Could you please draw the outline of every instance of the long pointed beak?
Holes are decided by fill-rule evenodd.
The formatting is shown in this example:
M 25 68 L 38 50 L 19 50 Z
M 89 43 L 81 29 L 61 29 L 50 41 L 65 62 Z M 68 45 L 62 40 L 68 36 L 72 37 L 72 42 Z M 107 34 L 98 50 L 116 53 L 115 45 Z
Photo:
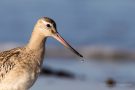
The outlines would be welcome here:
M 72 51 L 77 55 L 82 58 L 84 57 L 79 53 L 72 47 L 61 37 L 58 33 L 54 34 L 53 37 L 57 40 L 67 48 L 68 48 Z

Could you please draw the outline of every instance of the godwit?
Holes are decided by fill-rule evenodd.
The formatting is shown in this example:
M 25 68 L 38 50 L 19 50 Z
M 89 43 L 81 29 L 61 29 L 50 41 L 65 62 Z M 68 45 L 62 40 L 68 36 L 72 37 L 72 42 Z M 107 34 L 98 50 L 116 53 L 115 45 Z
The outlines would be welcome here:
M 37 78 L 40 72 L 43 61 L 44 56 L 45 52 L 45 44 L 47 37 L 51 36 L 52 37 L 59 41 L 61 43 L 66 47 L 70 49 L 76 54 L 80 57 L 84 57 L 80 54 L 74 49 L 59 35 L 57 31 L 55 22 L 51 19 L 47 17 L 42 17 L 44 18 L 39 19 L 36 24 L 33 31 L 30 39 L 27 45 L 23 47 L 20 47 L 16 48 L 6 51 L 0 53 L 0 90 L 27 90 L 33 85 Z

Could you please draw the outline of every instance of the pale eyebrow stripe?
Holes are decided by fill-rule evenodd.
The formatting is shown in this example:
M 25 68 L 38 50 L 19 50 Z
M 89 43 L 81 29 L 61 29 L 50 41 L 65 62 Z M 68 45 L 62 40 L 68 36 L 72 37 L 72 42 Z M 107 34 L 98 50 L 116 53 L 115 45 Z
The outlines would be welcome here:
M 46 22 L 42 20 L 43 23 L 46 24 L 48 24 Z

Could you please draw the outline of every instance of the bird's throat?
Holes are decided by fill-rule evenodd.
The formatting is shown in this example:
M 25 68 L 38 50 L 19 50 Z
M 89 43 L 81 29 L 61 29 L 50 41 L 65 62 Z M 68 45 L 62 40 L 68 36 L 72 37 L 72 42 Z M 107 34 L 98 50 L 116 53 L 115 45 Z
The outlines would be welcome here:
M 37 30 L 33 30 L 31 37 L 27 46 L 29 49 L 34 50 L 40 50 L 45 48 L 45 45 L 47 37 L 46 37 L 42 35 L 40 35 L 40 34 Z

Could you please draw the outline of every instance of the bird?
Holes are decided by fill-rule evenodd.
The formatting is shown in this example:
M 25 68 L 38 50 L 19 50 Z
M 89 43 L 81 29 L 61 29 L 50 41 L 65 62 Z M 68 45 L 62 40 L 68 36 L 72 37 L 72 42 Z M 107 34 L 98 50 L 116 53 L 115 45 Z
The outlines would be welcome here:
M 1 52 L 0 53 L 0 90 L 28 90 L 33 86 L 39 75 L 41 70 L 44 58 L 46 46 L 45 46 L 47 38 L 50 37 L 52 37 L 57 40 L 67 48 L 69 49 L 82 59 L 84 57 L 77 51 L 66 42 L 62 36 L 58 33 L 55 21 L 52 19 L 48 17 L 42 17 L 38 19 L 35 25 L 30 38 L 27 44 L 23 46 L 18 47 L 8 50 Z

